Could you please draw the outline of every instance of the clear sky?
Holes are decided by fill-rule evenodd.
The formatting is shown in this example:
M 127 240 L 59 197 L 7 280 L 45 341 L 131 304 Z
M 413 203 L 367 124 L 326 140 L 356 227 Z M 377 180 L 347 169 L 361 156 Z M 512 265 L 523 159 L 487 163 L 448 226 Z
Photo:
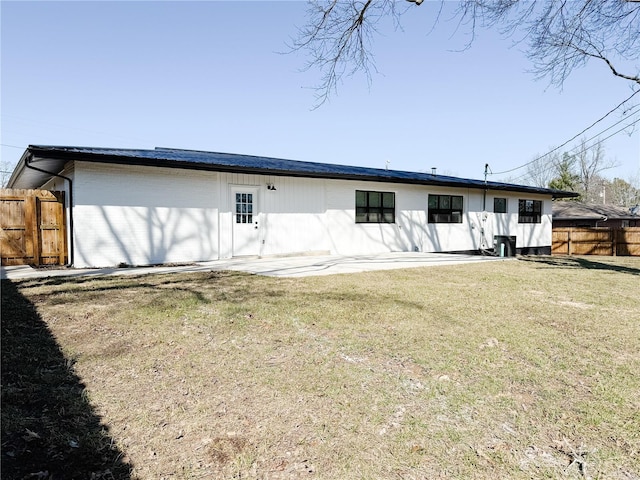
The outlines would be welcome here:
M 306 3 L 302 1 L 168 2 L 57 2 L 1 1 L 1 127 L 2 159 L 15 164 L 28 144 L 139 148 L 170 147 L 269 156 L 289 159 L 364 166 L 418 171 L 438 167 L 438 173 L 481 179 L 486 162 L 494 173 L 512 169 L 565 142 L 632 94 L 629 81 L 615 78 L 604 66 L 594 63 L 573 73 L 560 90 L 526 72 L 532 67 L 520 49 L 494 32 L 482 31 L 470 49 L 460 52 L 466 40 L 451 23 L 443 23 L 427 36 L 434 8 L 426 2 L 403 17 L 403 31 L 384 23 L 373 46 L 378 70 L 369 86 L 362 76 L 344 79 L 332 99 L 316 110 L 313 86 L 318 85 L 320 71 L 301 71 L 307 61 L 303 53 L 282 54 L 305 21 Z M 635 130 L 617 134 L 604 143 L 607 156 L 620 165 L 606 174 L 627 179 L 640 172 L 640 123 Z M 594 136 L 624 117 L 615 112 L 585 135 Z M 624 123 L 601 134 L 602 138 L 618 130 Z M 512 179 L 523 173 L 521 169 L 508 175 Z

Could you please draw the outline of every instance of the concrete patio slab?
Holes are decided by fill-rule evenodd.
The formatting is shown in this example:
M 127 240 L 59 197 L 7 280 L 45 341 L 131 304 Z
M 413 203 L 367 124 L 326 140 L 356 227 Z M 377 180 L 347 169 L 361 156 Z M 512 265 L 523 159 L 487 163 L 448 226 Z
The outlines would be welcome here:
M 28 266 L 2 266 L 1 271 L 1 278 L 15 280 L 37 278 L 60 277 L 161 274 L 168 273 L 218 271 L 230 270 L 275 277 L 298 277 L 354 273 L 368 271 L 423 267 L 494 261 L 504 261 L 510 259 L 489 256 L 457 254 L 400 252 L 378 254 L 346 256 L 331 255 L 317 256 L 297 256 L 254 258 L 236 258 L 197 263 L 188 265 L 120 268 L 98 268 L 94 269 L 52 268 L 41 269 Z

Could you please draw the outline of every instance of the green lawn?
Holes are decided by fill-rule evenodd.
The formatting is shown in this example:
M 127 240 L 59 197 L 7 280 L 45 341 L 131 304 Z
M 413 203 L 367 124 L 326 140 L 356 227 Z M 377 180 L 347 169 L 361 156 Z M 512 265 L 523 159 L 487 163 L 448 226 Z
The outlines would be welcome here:
M 41 478 L 102 478 L 178 479 L 211 478 L 433 479 L 438 478 L 567 478 L 638 479 L 640 470 L 640 258 L 544 257 L 508 261 L 295 279 L 269 278 L 229 272 L 126 277 L 33 280 L 2 284 L 2 478 L 21 478 L 41 471 Z

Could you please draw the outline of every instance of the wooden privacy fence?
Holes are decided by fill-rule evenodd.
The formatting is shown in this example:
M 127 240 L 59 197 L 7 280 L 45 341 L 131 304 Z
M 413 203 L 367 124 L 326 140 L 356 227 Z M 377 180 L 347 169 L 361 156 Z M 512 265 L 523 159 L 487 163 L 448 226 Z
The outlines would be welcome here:
M 626 228 L 603 228 L 563 227 L 561 228 L 553 228 L 552 239 L 552 254 L 565 255 L 597 255 L 620 256 L 640 256 L 640 227 Z
M 64 192 L 53 192 L 41 190 L 0 189 L 0 253 L 2 265 L 61 265 L 67 263 L 66 233 L 64 205 Z

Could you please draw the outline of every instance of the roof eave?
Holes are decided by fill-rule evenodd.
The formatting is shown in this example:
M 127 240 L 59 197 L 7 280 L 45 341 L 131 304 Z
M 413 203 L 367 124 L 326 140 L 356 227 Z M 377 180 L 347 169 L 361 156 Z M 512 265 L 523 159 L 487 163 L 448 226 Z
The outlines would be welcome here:
M 67 161 L 62 158 L 58 158 L 31 146 L 29 146 L 25 151 L 15 168 L 7 185 L 8 188 L 27 189 L 39 188 L 62 171 Z M 37 154 L 42 153 L 42 155 Z
M 553 199 L 572 198 L 576 198 L 580 196 L 580 194 L 579 193 L 567 191 L 550 189 L 551 190 Z
M 27 148 L 16 165 L 8 182 L 7 183 L 7 188 L 15 188 L 14 186 L 16 182 L 20 177 L 23 171 L 26 167 L 26 160 L 30 153 L 29 149 Z
M 188 169 L 206 171 L 215 171 L 231 173 L 244 173 L 305 178 L 313 178 L 336 179 L 436 186 L 458 188 L 470 188 L 478 190 L 488 190 L 545 195 L 551 195 L 553 199 L 578 197 L 578 193 L 535 187 L 495 182 L 483 182 L 479 180 L 464 179 L 465 181 L 457 181 L 451 177 L 432 176 L 434 178 L 410 178 L 386 175 L 382 169 L 380 175 L 361 173 L 348 173 L 295 170 L 261 167 L 254 167 L 243 165 L 227 165 L 219 163 L 208 163 L 168 158 L 152 158 L 129 155 L 101 153 L 89 153 L 64 149 L 69 147 L 39 146 L 30 145 L 25 153 L 21 161 L 27 158 L 40 158 L 55 159 L 66 162 L 74 160 L 87 162 Z M 72 147 L 79 149 L 84 147 Z

